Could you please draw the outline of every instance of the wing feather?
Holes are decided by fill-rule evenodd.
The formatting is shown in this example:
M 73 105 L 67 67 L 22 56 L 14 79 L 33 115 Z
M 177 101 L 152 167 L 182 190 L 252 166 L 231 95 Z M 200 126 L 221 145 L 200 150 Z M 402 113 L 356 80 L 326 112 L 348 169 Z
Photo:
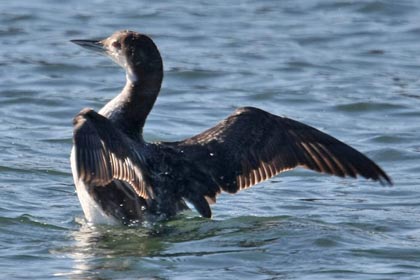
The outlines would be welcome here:
M 195 166 L 197 171 L 207 175 L 201 182 L 195 182 L 185 189 L 186 197 L 190 191 L 207 199 L 195 199 L 199 202 L 215 201 L 215 196 L 222 190 L 230 193 L 234 193 L 268 179 L 282 172 L 301 166 L 315 171 L 343 177 L 355 177 L 359 175 L 368 179 L 379 181 L 383 184 L 393 184 L 388 176 L 377 164 L 361 153 L 342 142 L 312 127 L 288 118 L 277 116 L 253 107 L 238 108 L 233 114 L 212 128 L 184 141 L 163 144 L 180 149 L 187 160 Z M 199 206 L 203 209 L 207 210 L 206 206 Z
M 116 129 L 109 120 L 90 109 L 84 109 L 74 118 L 74 145 L 76 153 L 76 166 L 78 178 L 88 185 L 95 186 L 105 186 L 115 179 L 123 181 L 131 185 L 136 193 L 144 199 L 153 198 L 153 193 L 141 169 L 142 162 L 137 153 L 133 151 L 135 144 Z

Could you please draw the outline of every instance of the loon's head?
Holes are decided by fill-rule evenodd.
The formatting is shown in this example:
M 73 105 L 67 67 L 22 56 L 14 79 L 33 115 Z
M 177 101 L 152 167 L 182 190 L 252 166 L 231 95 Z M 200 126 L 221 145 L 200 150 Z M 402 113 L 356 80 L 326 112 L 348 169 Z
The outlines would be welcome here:
M 163 71 L 162 59 L 158 50 L 152 39 L 145 35 L 132 31 L 123 30 L 125 31 L 117 31 L 108 38 L 101 40 L 70 40 L 74 43 L 93 51 L 101 53 L 111 57 L 114 61 L 125 69 L 129 80 L 135 82 L 144 75 L 157 73 L 161 74 Z

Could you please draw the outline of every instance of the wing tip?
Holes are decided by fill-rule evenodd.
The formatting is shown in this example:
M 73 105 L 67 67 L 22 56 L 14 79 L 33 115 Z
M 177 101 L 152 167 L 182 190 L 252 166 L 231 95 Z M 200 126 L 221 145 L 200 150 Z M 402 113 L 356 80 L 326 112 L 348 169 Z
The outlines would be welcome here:
M 206 198 L 200 195 L 195 195 L 191 193 L 186 197 L 185 197 L 188 201 L 192 203 L 195 208 L 199 213 L 202 217 L 207 218 L 211 218 L 212 216 L 212 212 L 208 202 L 207 202 Z
M 368 176 L 365 175 L 360 172 L 357 173 L 361 174 L 364 177 L 370 179 L 374 179 L 372 180 L 377 181 L 383 186 L 390 186 L 390 187 L 394 185 L 392 178 L 378 165 L 372 160 L 370 158 L 369 160 L 371 163 L 371 174 L 367 174 Z
M 386 186 L 390 187 L 394 186 L 394 183 L 391 177 L 388 176 L 385 172 L 381 170 L 382 171 L 378 179 L 380 183 L 382 186 Z

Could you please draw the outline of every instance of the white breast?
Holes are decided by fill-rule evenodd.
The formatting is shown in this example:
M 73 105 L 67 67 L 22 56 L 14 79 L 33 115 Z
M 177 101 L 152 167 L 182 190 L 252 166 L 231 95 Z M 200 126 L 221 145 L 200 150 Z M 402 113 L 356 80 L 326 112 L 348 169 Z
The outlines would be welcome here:
M 71 153 L 71 167 L 74 181 L 76 188 L 77 195 L 78 197 L 87 221 L 94 224 L 102 224 L 115 225 L 119 223 L 115 218 L 106 214 L 102 209 L 94 200 L 88 192 L 88 187 L 83 181 L 79 179 L 77 172 L 74 147 L 73 146 Z

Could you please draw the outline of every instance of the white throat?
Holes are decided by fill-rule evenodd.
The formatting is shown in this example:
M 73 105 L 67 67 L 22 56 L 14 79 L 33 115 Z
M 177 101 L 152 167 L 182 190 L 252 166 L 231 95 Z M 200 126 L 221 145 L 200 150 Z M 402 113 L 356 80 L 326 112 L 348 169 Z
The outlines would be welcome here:
M 137 75 L 129 68 L 127 68 L 126 75 L 127 82 L 132 83 L 130 84 L 134 84 L 138 82 L 139 80 Z

